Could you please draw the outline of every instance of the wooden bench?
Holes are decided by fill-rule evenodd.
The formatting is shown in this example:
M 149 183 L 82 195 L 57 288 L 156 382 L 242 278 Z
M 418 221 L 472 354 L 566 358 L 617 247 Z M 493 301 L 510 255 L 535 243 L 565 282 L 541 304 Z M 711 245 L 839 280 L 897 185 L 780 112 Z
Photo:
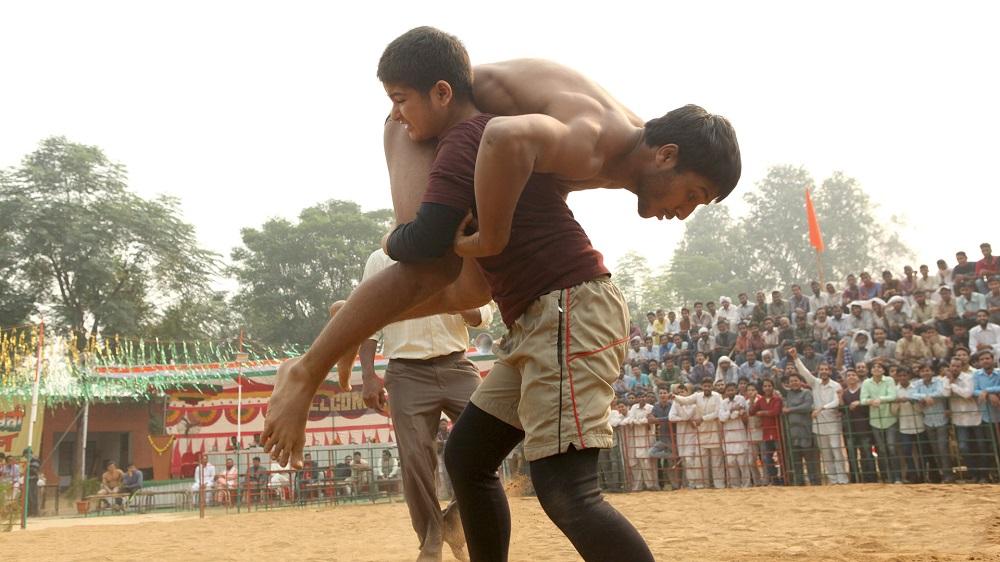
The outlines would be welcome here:
M 126 508 L 126 504 L 132 495 L 128 493 L 110 493 L 108 494 L 96 494 L 85 497 L 83 500 L 89 502 L 96 502 L 97 508 L 93 512 L 99 515 L 106 510 L 110 510 L 113 512 L 124 512 Z M 88 508 L 85 517 L 93 511 Z M 122 500 L 120 504 L 117 500 Z

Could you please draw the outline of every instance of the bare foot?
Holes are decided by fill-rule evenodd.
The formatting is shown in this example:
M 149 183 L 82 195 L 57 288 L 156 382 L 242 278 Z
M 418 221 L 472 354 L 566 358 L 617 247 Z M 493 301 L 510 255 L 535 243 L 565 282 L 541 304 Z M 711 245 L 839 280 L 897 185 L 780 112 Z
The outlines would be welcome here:
M 290 460 L 293 469 L 302 469 L 302 456 L 305 438 L 305 430 L 308 412 L 315 394 L 315 388 L 299 365 L 299 357 L 285 361 L 279 366 L 275 388 L 269 400 L 264 429 L 261 440 L 265 453 L 269 453 L 272 460 L 276 461 L 283 467 L 288 466 Z

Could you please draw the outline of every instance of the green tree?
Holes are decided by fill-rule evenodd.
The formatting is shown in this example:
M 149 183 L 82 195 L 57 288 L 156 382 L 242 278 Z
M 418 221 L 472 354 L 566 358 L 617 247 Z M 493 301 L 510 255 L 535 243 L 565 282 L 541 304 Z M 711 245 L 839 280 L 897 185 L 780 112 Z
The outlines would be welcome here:
M 804 195 L 807 188 L 811 189 L 826 248 L 822 257 L 823 279 L 843 279 L 847 273 L 891 265 L 912 254 L 890 227 L 898 221 L 894 216 L 886 226 L 875 216 L 875 207 L 859 183 L 841 172 L 836 172 L 818 188 L 805 168 L 783 165 L 772 167 L 754 190 L 743 195 L 749 209 L 743 217 L 734 219 L 724 205 L 712 205 L 701 209 L 687 222 L 684 237 L 667 269 L 666 289 L 660 289 L 682 303 L 759 290 L 784 289 L 794 283 L 804 284 L 818 276 L 815 250 L 809 244 Z
M 650 270 L 646 258 L 634 251 L 629 251 L 619 259 L 614 270 L 614 279 L 615 283 L 621 291 L 627 303 L 632 321 L 641 327 L 645 326 L 644 297 L 644 288 L 650 276 Z
M 190 293 L 181 296 L 165 308 L 160 316 L 143 331 L 147 337 L 175 341 L 211 341 L 232 340 L 236 338 L 240 329 L 237 317 L 229 303 L 224 292 L 212 291 L 200 294 Z
M 146 200 L 128 190 L 125 167 L 109 160 L 99 148 L 71 142 L 61 136 L 44 139 L 37 150 L 24 158 L 20 166 L 9 172 L 5 188 L 11 198 L 20 202 L 19 211 L 13 219 L 13 255 L 24 268 L 26 278 L 65 328 L 72 330 L 81 349 L 88 338 L 104 333 L 138 334 L 140 327 L 153 313 L 150 294 L 172 295 L 205 289 L 217 267 L 217 255 L 199 248 L 193 227 L 181 219 L 177 199 L 164 196 Z
M 37 288 L 32 286 L 26 275 L 23 260 L 18 256 L 15 246 L 15 218 L 20 214 L 23 207 L 23 200 L 14 186 L 13 178 L 10 173 L 0 169 L 0 328 L 12 326 L 23 322 L 34 309 L 38 294 Z
M 233 302 L 241 314 L 250 335 L 256 340 L 276 348 L 289 344 L 307 345 L 313 340 L 327 320 L 329 306 L 338 299 L 345 298 L 360 280 L 365 262 L 372 251 L 378 248 L 381 237 L 391 222 L 391 212 L 387 209 L 363 213 L 355 202 L 329 201 L 302 210 L 296 223 L 277 218 L 267 221 L 260 229 L 246 228 L 242 230 L 243 245 L 232 250 L 233 273 L 240 285 Z

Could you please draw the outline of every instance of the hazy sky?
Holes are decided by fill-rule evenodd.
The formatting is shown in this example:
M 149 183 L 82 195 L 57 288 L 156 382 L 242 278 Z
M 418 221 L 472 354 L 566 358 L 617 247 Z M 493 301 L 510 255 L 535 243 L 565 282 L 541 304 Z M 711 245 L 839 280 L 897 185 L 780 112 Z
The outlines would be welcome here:
M 49 134 L 101 147 L 109 157 L 128 166 L 131 187 L 143 195 L 166 193 L 178 196 L 205 246 L 228 256 L 243 226 L 258 226 L 272 215 L 293 218 L 302 208 L 326 199 L 352 199 L 369 209 L 391 206 L 381 145 L 381 124 L 390 106 L 374 73 L 382 48 L 397 35 L 417 25 L 433 25 L 460 36 L 475 63 L 522 57 L 547 57 L 587 73 L 644 118 L 654 117 L 689 102 L 730 117 L 739 137 L 745 170 L 736 195 L 751 188 L 771 164 L 804 165 L 819 182 L 836 169 L 858 178 L 885 215 L 902 213 L 910 223 L 903 236 L 925 263 L 963 248 L 978 260 L 978 242 L 991 239 L 998 247 L 1000 192 L 993 159 L 998 157 L 1000 40 L 994 3 L 844 2 L 633 3 L 539 2 L 498 3 L 284 2 L 4 2 L 0 8 L 0 167 L 14 165 Z M 631 248 L 640 251 L 655 264 L 666 263 L 683 233 L 682 223 L 639 220 L 631 194 L 602 191 L 572 195 L 570 205 L 610 264 Z

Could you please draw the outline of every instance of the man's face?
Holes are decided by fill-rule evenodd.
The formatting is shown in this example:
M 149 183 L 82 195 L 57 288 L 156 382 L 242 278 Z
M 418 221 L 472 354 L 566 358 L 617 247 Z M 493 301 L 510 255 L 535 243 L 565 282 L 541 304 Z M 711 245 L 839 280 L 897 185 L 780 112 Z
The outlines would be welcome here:
M 747 351 L 746 354 L 746 361 L 750 364 L 752 365 L 755 361 L 756 359 L 756 355 L 754 351 Z
M 748 303 L 748 299 L 747 295 L 743 294 L 740 294 L 738 298 L 741 305 L 745 305 Z
M 712 388 L 713 382 L 705 378 L 702 382 L 701 387 L 702 391 L 705 396 L 709 396 L 712 392 Z
M 864 334 L 860 333 L 855 338 L 856 345 L 860 348 L 865 347 L 868 342 L 868 338 Z
M 435 94 L 423 93 L 411 87 L 399 84 L 383 84 L 387 95 L 392 102 L 390 118 L 398 122 L 403 126 L 411 140 L 418 142 L 432 139 L 444 128 L 447 118 L 446 105 L 433 101 L 439 99 Z
M 730 386 L 726 386 L 724 390 L 724 394 L 726 398 L 731 399 L 735 397 L 737 391 L 736 387 Z
M 646 337 L 644 342 L 647 348 L 647 349 L 652 347 L 653 343 L 652 337 Z
M 252 461 L 252 466 L 256 468 L 257 467 L 259 467 L 260 463 L 260 459 L 258 458 L 254 458 Z
M 686 309 L 682 309 L 681 314 L 682 314 L 682 318 L 689 318 L 690 314 L 690 310 Z
M 824 380 L 829 379 L 830 375 L 830 366 L 826 363 L 821 363 L 818 368 L 818 372 L 820 376 L 820 378 Z
M 983 244 L 980 248 L 985 259 L 987 259 L 991 257 L 991 248 L 989 244 Z
M 758 292 L 756 295 L 757 302 L 762 305 L 765 301 L 765 294 L 762 292 Z
M 827 283 L 826 288 L 827 293 L 831 295 L 835 294 L 836 290 L 833 284 L 831 283 Z
M 925 265 L 921 265 L 919 269 L 921 276 L 925 278 L 928 277 L 929 273 L 929 267 Z
M 792 289 L 793 296 L 796 298 L 801 298 L 802 294 L 801 288 L 797 286 L 793 286 Z
M 746 325 L 740 325 L 738 330 L 740 336 L 746 336 L 748 332 Z
M 882 343 L 885 341 L 886 337 L 884 330 L 880 329 L 875 329 L 873 335 L 873 337 L 876 343 Z
M 676 314 L 672 311 L 667 314 L 667 317 L 670 322 L 674 322 L 676 318 Z
M 792 390 L 796 390 L 796 391 L 801 389 L 801 381 L 798 376 L 791 376 L 788 380 L 789 386 Z
M 989 313 L 983 310 L 977 311 L 977 322 L 982 328 L 986 328 L 988 324 L 989 318 Z
M 952 297 L 952 294 L 950 290 L 942 290 L 941 289 L 940 294 L 942 301 L 946 303 L 950 301 Z
M 641 348 L 640 340 L 636 339 L 632 339 L 630 343 L 631 347 L 634 351 L 639 351 Z
M 715 301 L 711 301 L 707 303 L 707 309 L 709 313 L 715 312 L 716 306 L 714 302 Z
M 703 309 L 703 305 L 700 303 L 698 303 L 694 305 L 694 309 L 696 314 L 701 314 Z
M 827 317 L 826 310 L 822 308 L 821 308 L 817 310 L 816 315 L 816 321 L 820 323 L 824 322 L 825 321 Z
M 779 324 L 782 329 L 786 329 L 790 327 L 790 325 L 789 321 L 787 317 L 782 317 L 780 318 L 779 319 Z
M 979 357 L 979 367 L 987 371 L 988 372 L 992 371 L 994 364 L 994 357 L 989 353 L 981 353 Z
M 662 389 L 658 391 L 658 395 L 659 401 L 662 404 L 666 404 L 669 400 L 669 391 L 665 390 Z
M 658 310 L 656 313 L 656 318 L 661 321 L 665 318 L 665 314 L 663 310 Z
M 764 322 L 764 326 L 765 330 L 771 330 L 773 327 L 773 322 L 770 318 L 766 318 Z
M 781 302 L 781 300 L 782 296 L 780 292 L 776 291 L 775 291 L 773 292 L 772 293 L 772 302 L 777 303 Z
M 656 150 L 654 160 L 640 178 L 635 187 L 637 198 L 638 214 L 643 218 L 655 217 L 661 220 L 675 218 L 684 220 L 700 205 L 706 205 L 713 201 L 719 191 L 706 178 L 690 170 L 679 173 L 675 170 L 678 152 L 676 145 L 663 145 Z
M 647 314 L 647 319 L 648 323 L 652 324 L 656 319 L 656 315 L 654 313 L 651 313 Z
M 913 335 L 913 330 L 911 325 L 903 325 L 901 328 L 901 333 L 903 337 L 907 339 L 911 339 Z
M 641 369 L 638 367 L 632 367 L 631 372 L 632 370 L 632 374 L 637 380 L 641 375 Z
M 915 294 L 914 297 L 917 303 L 922 306 L 926 303 L 926 296 L 924 293 L 920 292 Z
M 965 264 L 968 260 L 967 256 L 963 253 L 958 253 L 957 255 L 956 253 L 956 258 L 959 264 L 961 265 Z
M 856 277 L 852 274 L 847 277 L 847 282 L 850 287 L 852 287 L 856 285 L 857 281 Z
M 233 460 L 231 459 L 227 459 L 226 462 L 226 468 L 229 469 L 233 468 L 234 464 Z
M 863 284 L 867 285 L 871 283 L 871 278 L 870 274 L 866 273 L 862 273 L 860 276 L 860 279 Z
M 972 291 L 972 287 L 967 284 L 962 286 L 961 291 L 962 295 L 967 299 L 969 299 L 971 295 Z
M 107 471 L 108 470 L 109 472 L 113 472 L 118 469 L 115 463 L 109 463 Z
M 995 295 L 1000 295 L 1000 280 L 995 279 L 991 279 L 988 284 L 990 291 Z
M 200 459 L 200 464 L 202 465 L 206 465 L 208 461 L 208 459 L 207 455 L 202 455 Z
M 819 283 L 820 282 L 813 282 L 809 285 L 812 291 L 815 295 L 819 295 L 821 291 L 821 287 Z
M 855 305 L 851 306 L 851 313 L 856 317 L 860 317 L 862 312 L 862 307 L 859 305 Z
M 725 333 L 729 331 L 729 329 L 728 324 L 724 322 L 720 322 L 718 325 L 718 331 L 721 333 Z

